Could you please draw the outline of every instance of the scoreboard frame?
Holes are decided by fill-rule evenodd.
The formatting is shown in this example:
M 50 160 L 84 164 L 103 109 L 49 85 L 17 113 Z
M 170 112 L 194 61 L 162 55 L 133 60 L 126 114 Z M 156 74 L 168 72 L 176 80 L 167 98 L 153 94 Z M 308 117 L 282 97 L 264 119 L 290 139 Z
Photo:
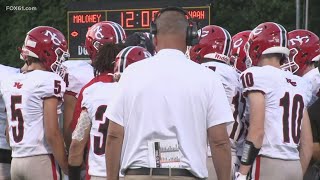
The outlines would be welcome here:
M 83 38 L 85 31 L 87 31 L 82 28 L 87 28 L 98 22 L 97 19 L 98 17 L 101 22 L 107 20 L 116 22 L 123 26 L 126 31 L 127 36 L 136 31 L 149 31 L 150 22 L 153 20 L 155 14 L 162 8 L 169 6 L 177 6 L 172 2 L 182 2 L 178 1 L 170 0 L 171 4 L 164 5 L 165 0 L 158 0 L 156 4 L 151 5 L 146 4 L 147 2 L 150 4 L 149 0 L 135 0 L 137 3 L 131 8 L 120 8 L 119 3 L 114 8 L 108 3 L 109 6 L 107 6 L 105 1 L 104 4 L 94 3 L 73 2 L 68 5 L 67 18 L 67 31 L 68 47 L 71 57 L 68 59 L 73 60 L 80 60 L 89 59 L 89 56 L 84 57 L 87 51 L 83 48 L 85 41 L 80 42 L 81 38 Z M 203 19 L 199 19 L 201 25 L 205 25 L 212 24 L 212 3 L 207 3 L 213 1 L 203 0 L 197 0 L 197 4 L 192 0 L 184 0 L 181 7 L 190 13 L 203 13 Z M 77 23 L 72 22 L 74 17 L 78 13 L 80 20 L 79 18 Z M 90 15 L 96 15 L 96 17 L 90 17 L 96 19 L 83 19 L 84 17 Z M 78 35 L 80 40 L 73 39 L 72 43 L 70 43 L 71 38 L 76 38 Z M 79 53 L 79 47 L 82 46 L 81 53 Z M 84 55 L 81 55 L 83 50 Z M 133 2 L 128 0 L 127 2 Z M 143 3 L 143 6 L 140 4 Z M 206 22 L 203 24 L 201 23 Z

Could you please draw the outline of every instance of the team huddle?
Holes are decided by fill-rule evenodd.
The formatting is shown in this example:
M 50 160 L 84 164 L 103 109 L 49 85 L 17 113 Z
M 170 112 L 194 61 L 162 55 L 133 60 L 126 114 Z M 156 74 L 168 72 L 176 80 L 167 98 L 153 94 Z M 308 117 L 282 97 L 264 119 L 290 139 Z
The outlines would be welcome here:
M 89 55 L 91 62 L 67 60 L 69 56 L 67 42 L 63 34 L 57 29 L 47 26 L 38 26 L 28 32 L 21 50 L 21 58 L 26 64 L 20 69 L 0 65 L 0 146 L 2 159 L 0 177 L 14 180 L 33 179 L 59 179 L 63 173 L 73 179 L 106 179 L 107 175 L 105 152 L 109 121 L 104 112 L 117 94 L 122 74 L 128 66 L 139 61 L 147 61 L 157 53 L 152 41 L 153 34 L 137 32 L 127 37 L 125 31 L 119 24 L 109 21 L 104 21 L 95 24 L 89 29 L 86 35 L 85 47 Z M 232 37 L 226 29 L 216 25 L 209 25 L 198 30 L 198 43 L 188 48 L 186 55 L 190 60 L 214 71 L 221 80 L 233 115 L 234 121 L 227 126 L 231 147 L 231 170 L 230 179 L 242 180 L 247 179 L 301 179 L 308 168 L 312 153 L 312 138 L 310 121 L 307 110 L 320 96 L 320 74 L 316 65 L 320 59 L 320 41 L 318 36 L 307 30 L 295 30 L 288 33 L 282 25 L 272 22 L 265 22 L 250 30 L 240 32 Z M 216 179 L 215 169 L 208 166 L 209 179 Z M 207 157 L 211 156 L 209 147 Z M 130 135 L 135 136 L 133 131 Z

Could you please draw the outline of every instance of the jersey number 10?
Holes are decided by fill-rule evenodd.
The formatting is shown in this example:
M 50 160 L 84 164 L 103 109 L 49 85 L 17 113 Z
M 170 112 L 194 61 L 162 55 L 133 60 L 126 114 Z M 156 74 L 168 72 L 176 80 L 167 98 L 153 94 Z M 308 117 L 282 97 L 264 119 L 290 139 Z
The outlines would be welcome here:
M 293 102 L 292 107 L 290 113 L 290 96 L 288 92 L 286 92 L 284 96 L 280 100 L 280 106 L 282 106 L 284 111 L 283 112 L 283 132 L 284 142 L 286 143 L 290 143 L 290 129 L 291 129 L 291 133 L 292 139 L 295 144 L 298 144 L 300 140 L 301 126 L 303 115 L 304 105 L 303 98 L 300 94 L 295 94 L 293 98 Z M 291 128 L 289 126 L 289 116 L 291 113 Z

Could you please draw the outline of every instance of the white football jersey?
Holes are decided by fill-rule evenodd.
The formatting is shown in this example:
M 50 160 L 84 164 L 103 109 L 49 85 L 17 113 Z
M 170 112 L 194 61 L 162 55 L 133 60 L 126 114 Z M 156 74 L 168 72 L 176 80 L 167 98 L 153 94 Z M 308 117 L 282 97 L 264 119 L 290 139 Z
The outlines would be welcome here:
M 310 101 L 307 106 L 309 107 L 310 106 L 320 97 L 320 74 L 318 68 L 314 68 L 314 69 L 305 74 L 303 77 L 305 79 L 312 85 L 312 97 Z
M 110 103 L 116 92 L 117 83 L 109 83 L 97 82 L 86 88 L 83 92 L 83 98 L 81 106 L 82 108 L 86 108 L 90 117 L 92 124 L 90 132 L 90 144 L 88 161 L 89 169 L 89 175 L 94 176 L 101 176 L 106 177 L 105 149 L 105 145 L 107 133 L 108 125 L 109 123 L 107 119 L 104 115 L 106 109 L 108 104 Z
M 52 153 L 51 149 L 48 145 L 45 138 L 43 112 L 43 103 L 45 98 L 52 97 L 62 98 L 65 91 L 65 84 L 61 77 L 54 73 L 40 70 L 35 70 L 24 74 L 22 73 L 1 82 L 0 91 L 6 106 L 8 121 L 8 130 L 10 141 L 10 145 L 12 149 L 12 157 L 24 157 Z
M 9 150 L 10 148 L 6 140 L 5 132 L 7 121 L 7 117 L 6 115 L 5 104 L 0 94 L 0 149 L 7 149 Z M 20 69 L 2 65 L 0 63 L 0 83 L 4 80 L 9 78 L 19 73 L 20 73 Z
M 219 76 L 224 88 L 231 108 L 235 121 L 227 126 L 227 128 L 230 140 L 232 151 L 235 152 L 236 150 L 236 141 L 238 137 L 240 129 L 239 116 L 239 106 L 241 102 L 240 101 L 240 88 L 239 75 L 234 68 L 224 63 L 212 61 L 204 63 L 202 65 L 207 67 L 211 69 L 216 72 Z
M 251 91 L 261 91 L 265 97 L 265 112 L 264 133 L 263 143 L 259 154 L 269 157 L 290 160 L 299 160 L 299 154 L 298 147 L 300 142 L 301 128 L 303 117 L 303 113 L 307 105 L 311 98 L 311 86 L 303 78 L 296 76 L 289 72 L 270 66 L 264 66 L 262 67 L 252 67 L 243 72 L 240 77 L 244 95 Z
M 80 60 L 71 60 L 63 62 L 63 65 L 67 67 L 67 72 L 64 78 L 64 80 L 66 84 L 66 94 L 70 94 L 78 98 L 80 91 L 90 80 L 94 78 L 94 72 L 93 68 L 88 62 Z

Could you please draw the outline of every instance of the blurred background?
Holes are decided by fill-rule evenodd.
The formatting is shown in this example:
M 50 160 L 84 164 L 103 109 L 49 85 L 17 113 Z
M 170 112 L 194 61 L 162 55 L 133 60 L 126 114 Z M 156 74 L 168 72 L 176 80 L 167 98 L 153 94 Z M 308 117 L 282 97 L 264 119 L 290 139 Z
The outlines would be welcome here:
M 233 35 L 239 31 L 251 29 L 263 22 L 269 21 L 273 21 L 281 24 L 289 31 L 296 29 L 296 23 L 297 19 L 301 28 L 305 28 L 306 19 L 305 16 L 307 12 L 309 18 L 307 18 L 308 25 L 308 29 L 320 36 L 320 0 L 216 0 L 212 1 L 213 7 L 212 19 L 214 24 L 224 27 Z M 19 59 L 19 52 L 17 48 L 22 46 L 26 33 L 35 26 L 44 25 L 51 26 L 63 32 L 67 39 L 67 18 L 68 4 L 71 2 L 100 2 L 103 0 L 0 0 L 1 13 L 0 18 L 0 64 L 18 67 L 23 64 Z M 12 11 L 6 10 L 6 6 L 15 6 L 36 7 L 36 10 L 30 11 Z M 296 8 L 298 4 L 300 12 L 296 20 Z M 124 3 L 129 2 L 126 0 L 117 0 L 118 3 Z M 305 8 L 309 4 L 308 12 Z

